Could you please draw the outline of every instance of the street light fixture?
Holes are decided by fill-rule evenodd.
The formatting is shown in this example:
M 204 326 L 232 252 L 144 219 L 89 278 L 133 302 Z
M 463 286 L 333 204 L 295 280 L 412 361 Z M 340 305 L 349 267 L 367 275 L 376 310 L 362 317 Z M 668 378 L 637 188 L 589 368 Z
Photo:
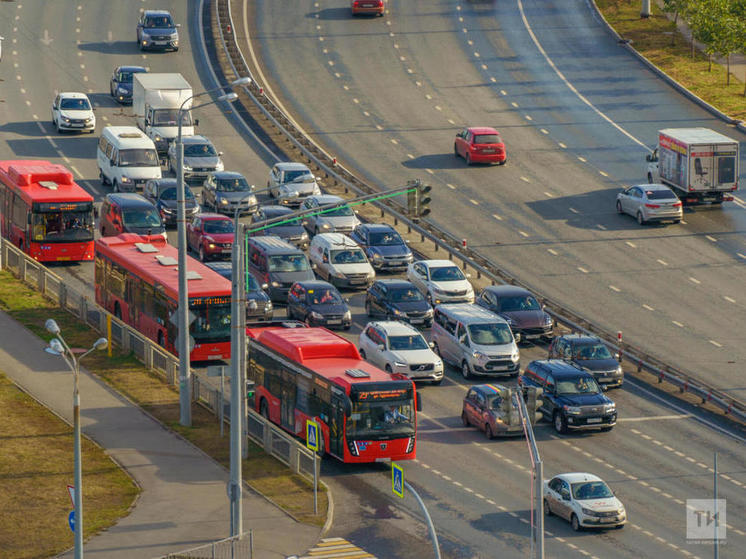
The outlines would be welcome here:
M 73 403 L 74 436 L 74 559 L 83 559 L 83 529 L 82 506 L 82 469 L 79 382 L 79 363 L 86 356 L 95 350 L 104 350 L 108 345 L 108 338 L 99 338 L 88 351 L 84 351 L 78 358 L 75 351 L 68 346 L 61 334 L 61 330 L 55 320 L 50 318 L 45 323 L 46 330 L 57 337 L 52 339 L 45 351 L 51 354 L 61 356 L 72 371 L 74 376 Z
M 221 91 L 226 87 L 248 85 L 252 78 L 242 77 L 225 86 L 220 86 L 192 96 L 182 103 L 177 114 L 178 128 L 176 151 L 177 157 L 177 237 L 178 259 L 178 299 L 177 320 L 178 340 L 177 349 L 179 361 L 180 401 L 180 425 L 185 426 L 191 426 L 191 387 L 189 353 L 189 339 L 187 270 L 186 259 L 187 254 L 186 231 L 186 216 L 185 189 L 183 171 L 183 163 L 184 151 L 182 140 L 182 128 L 184 112 L 220 102 L 234 102 L 238 96 L 235 92 L 224 94 L 211 101 L 185 109 L 185 105 L 195 98 L 217 91 Z

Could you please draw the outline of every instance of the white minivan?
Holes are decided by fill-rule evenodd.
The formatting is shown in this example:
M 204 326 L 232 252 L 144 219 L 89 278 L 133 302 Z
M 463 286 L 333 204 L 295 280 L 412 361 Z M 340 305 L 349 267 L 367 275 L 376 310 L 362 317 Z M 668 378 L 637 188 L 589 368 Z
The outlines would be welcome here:
M 375 279 L 375 272 L 364 252 L 358 244 L 347 236 L 340 233 L 323 233 L 314 236 L 310 244 L 309 251 L 310 260 L 314 264 L 317 275 L 338 287 L 361 289 L 369 287 Z
M 108 126 L 103 129 L 97 148 L 97 162 L 101 181 L 103 185 L 111 184 L 114 192 L 125 191 L 135 191 L 139 186 L 140 190 L 148 180 L 162 178 L 159 158 L 153 141 L 135 126 Z

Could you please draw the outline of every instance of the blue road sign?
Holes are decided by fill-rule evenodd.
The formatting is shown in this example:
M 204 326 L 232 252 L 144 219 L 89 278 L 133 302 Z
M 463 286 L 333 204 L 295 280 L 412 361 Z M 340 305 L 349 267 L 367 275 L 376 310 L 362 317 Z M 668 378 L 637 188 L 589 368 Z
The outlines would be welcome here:
M 70 511 L 68 518 L 69 525 L 72 532 L 74 533 L 75 531 L 75 511 L 73 510 L 74 511 Z
M 401 498 L 404 498 L 404 477 L 403 468 L 392 462 L 392 489 L 393 493 Z
M 317 453 L 319 449 L 319 426 L 316 422 L 311 420 L 307 420 L 306 427 L 306 440 L 307 448 Z

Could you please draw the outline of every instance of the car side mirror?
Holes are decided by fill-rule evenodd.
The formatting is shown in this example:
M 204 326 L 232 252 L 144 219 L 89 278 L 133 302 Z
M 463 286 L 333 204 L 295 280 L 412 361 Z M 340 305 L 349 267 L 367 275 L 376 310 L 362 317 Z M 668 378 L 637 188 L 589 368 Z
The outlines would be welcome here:
M 224 153 L 221 151 L 219 153 L 218 151 L 218 156 L 223 156 Z
M 652 156 L 649 154 L 647 154 L 646 157 L 646 161 L 648 162 L 652 162 Z
M 421 412 L 423 408 L 422 395 L 418 392 L 416 395 L 417 400 L 416 405 L 416 411 Z
M 347 303 L 351 302 L 350 301 L 350 297 L 345 297 L 344 300 Z
M 199 126 L 199 119 L 195 119 L 193 123 L 193 126 Z
M 435 342 L 431 341 L 430 340 L 429 344 L 428 344 L 431 349 L 434 349 L 435 347 Z
M 464 344 L 468 343 L 467 342 L 467 337 L 468 336 L 464 335 L 459 338 L 459 343 Z
M 98 219 L 99 217 L 99 208 L 96 206 L 94 206 L 93 209 L 94 218 Z
M 112 220 L 112 225 L 117 226 L 117 227 L 121 225 L 120 220 L 115 218 L 115 219 Z
M 569 492 L 565 491 L 564 490 L 561 494 L 563 500 L 566 501 L 570 501 L 571 498 Z
M 267 283 L 262 283 L 261 286 L 262 290 L 268 290 L 269 286 Z
M 311 269 L 313 270 L 317 270 L 317 266 L 315 262 L 312 262 L 311 265 Z
M 377 348 L 379 351 L 383 351 L 385 350 L 385 346 L 383 344 L 379 344 L 378 343 Z
M 471 278 L 472 276 L 472 274 L 470 273 L 466 273 L 465 276 L 467 278 Z

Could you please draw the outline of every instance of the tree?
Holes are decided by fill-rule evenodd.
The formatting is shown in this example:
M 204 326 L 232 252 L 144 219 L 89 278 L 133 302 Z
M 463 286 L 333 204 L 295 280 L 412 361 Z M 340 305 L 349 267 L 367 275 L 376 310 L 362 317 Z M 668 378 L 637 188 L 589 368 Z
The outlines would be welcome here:
M 690 14 L 689 23 L 692 33 L 693 38 L 700 42 L 704 45 L 705 52 L 708 56 L 709 67 L 708 71 L 712 70 L 712 56 L 719 51 L 719 44 L 722 40 L 722 28 L 725 11 L 724 9 L 726 0 L 694 0 Z
M 678 19 L 681 14 L 684 18 L 688 12 L 691 4 L 691 0 L 663 0 L 663 8 L 665 12 L 674 14 L 674 26 L 676 26 Z M 675 44 L 676 30 L 672 34 L 672 46 Z
M 744 55 L 746 55 L 746 0 L 732 0 L 729 7 L 730 13 L 734 21 L 735 27 L 733 31 L 735 38 L 735 47 L 734 51 Z M 743 96 L 746 97 L 746 74 L 744 77 L 744 89 Z

